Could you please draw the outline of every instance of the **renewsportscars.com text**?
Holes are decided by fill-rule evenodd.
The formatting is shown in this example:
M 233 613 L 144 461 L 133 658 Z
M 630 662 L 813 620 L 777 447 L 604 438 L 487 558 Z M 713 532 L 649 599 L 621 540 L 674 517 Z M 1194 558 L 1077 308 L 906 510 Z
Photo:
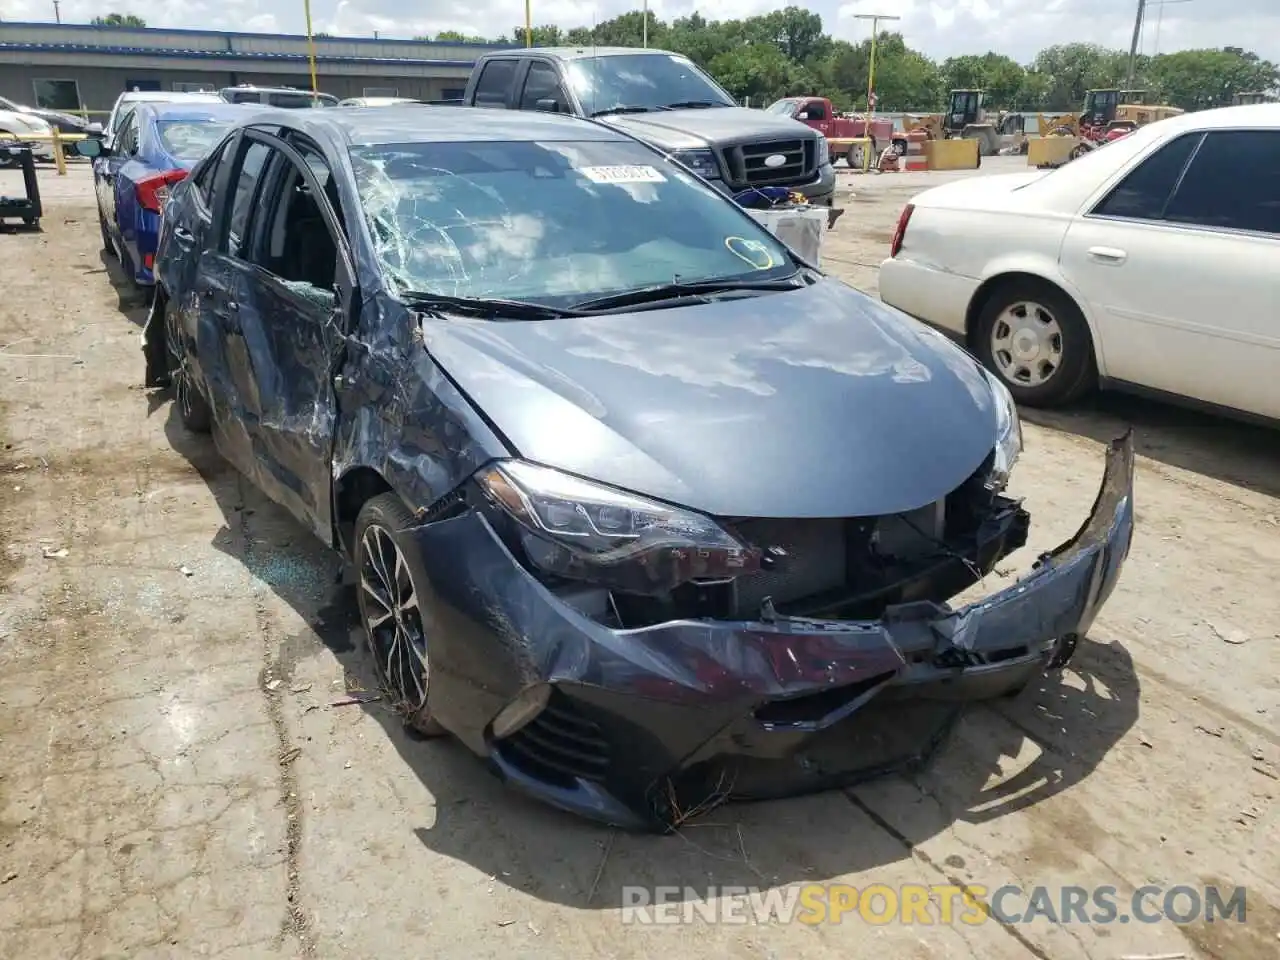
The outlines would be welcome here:
M 871 885 L 861 888 L 845 884 L 810 884 L 763 890 L 750 887 L 622 887 L 622 923 L 659 925 L 700 923 L 727 924 L 818 924 L 856 922 L 878 925 L 920 925 L 981 924 L 992 920 L 1005 924 L 1035 923 L 1103 925 L 1115 923 L 1192 923 L 1202 921 L 1246 921 L 1246 889 L 1241 887 L 1147 885 L 1125 894 L 1113 886 L 1022 887 L 1009 884 L 993 888 L 980 885 Z

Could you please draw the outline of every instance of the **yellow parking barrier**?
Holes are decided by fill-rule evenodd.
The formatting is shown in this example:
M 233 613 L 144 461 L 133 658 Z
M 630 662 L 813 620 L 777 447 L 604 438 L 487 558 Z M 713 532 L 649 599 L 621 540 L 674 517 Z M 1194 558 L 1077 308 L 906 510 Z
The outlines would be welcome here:
M 22 142 L 40 142 L 47 141 L 52 142 L 55 166 L 59 176 L 66 175 L 66 164 L 62 144 L 88 139 L 86 134 L 62 134 L 55 126 L 50 135 L 36 134 L 29 134 L 19 135 L 0 131 L 0 139 L 11 140 Z

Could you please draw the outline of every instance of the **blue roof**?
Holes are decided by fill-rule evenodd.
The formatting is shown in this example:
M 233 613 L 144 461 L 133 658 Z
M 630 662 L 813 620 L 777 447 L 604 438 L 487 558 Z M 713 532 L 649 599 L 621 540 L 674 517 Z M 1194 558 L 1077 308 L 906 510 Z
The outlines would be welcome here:
M 208 37 L 306 41 L 305 35 L 280 34 L 253 32 L 236 32 L 181 28 L 135 28 L 88 24 L 61 24 L 46 22 L 2 21 L 0 27 L 6 28 L 77 31 L 91 30 L 107 35 L 146 31 L 158 34 L 172 34 L 196 37 Z M 503 44 L 463 41 L 427 41 L 406 39 L 372 38 L 365 36 L 329 36 L 315 38 L 319 45 L 326 41 L 373 44 L 391 44 L 420 48 L 424 46 L 473 47 L 480 53 L 488 50 L 509 49 L 523 46 L 511 43 Z M 89 51 L 137 49 L 152 53 L 162 52 L 153 47 L 126 47 L 68 44 L 22 44 L 0 43 L 0 49 L 27 47 L 42 49 L 80 48 Z M 317 50 L 317 59 L 322 57 Z M 373 58 L 354 58 L 362 60 Z
M 282 53 L 230 50 L 179 49 L 129 46 L 105 46 L 78 44 L 17 43 L 0 41 L 0 51 L 42 52 L 88 54 L 128 57 L 158 57 L 179 59 L 234 60 L 307 63 L 309 57 L 304 53 Z M 471 69 L 475 60 L 452 60 L 405 57 L 361 57 L 326 55 L 318 51 L 316 57 L 317 63 L 341 63 L 394 66 L 408 64 L 431 67 L 453 67 Z

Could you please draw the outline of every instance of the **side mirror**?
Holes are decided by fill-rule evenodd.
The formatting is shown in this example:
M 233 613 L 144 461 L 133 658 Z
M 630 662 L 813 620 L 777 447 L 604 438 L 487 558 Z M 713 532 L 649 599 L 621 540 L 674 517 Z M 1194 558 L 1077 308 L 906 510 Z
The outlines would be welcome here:
M 102 141 L 95 138 L 90 138 L 77 141 L 73 144 L 73 149 L 78 156 L 89 158 L 96 158 L 103 155 L 107 152 Z
M 560 110 L 558 101 L 552 98 L 543 98 L 536 101 L 536 110 L 544 112 L 558 113 Z
M 805 120 L 809 119 L 809 113 L 806 111 L 802 111 L 797 113 L 795 118 L 798 120 Z

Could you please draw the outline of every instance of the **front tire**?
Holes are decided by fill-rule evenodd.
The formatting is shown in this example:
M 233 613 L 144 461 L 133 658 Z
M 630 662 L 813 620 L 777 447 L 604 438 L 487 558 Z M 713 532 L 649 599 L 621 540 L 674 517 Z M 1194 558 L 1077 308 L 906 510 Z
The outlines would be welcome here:
M 979 313 L 975 334 L 975 353 L 984 365 L 1001 379 L 1018 403 L 1039 407 L 1061 406 L 1076 399 L 1092 387 L 1097 375 L 1089 329 L 1078 307 L 1066 294 L 1044 281 L 1023 279 L 1001 284 L 988 296 Z
M 411 562 L 412 549 L 404 533 L 418 522 L 395 493 L 384 493 L 366 501 L 355 523 L 354 554 L 360 615 L 366 643 L 383 695 L 408 726 L 426 737 L 443 736 L 447 731 L 431 717 L 427 703 L 430 678 L 429 640 L 426 622 L 419 603 L 420 594 Z
M 167 374 L 181 421 L 190 432 L 198 434 L 209 434 L 212 424 L 212 411 L 195 382 L 179 314 L 173 302 L 165 303 L 164 328 Z

